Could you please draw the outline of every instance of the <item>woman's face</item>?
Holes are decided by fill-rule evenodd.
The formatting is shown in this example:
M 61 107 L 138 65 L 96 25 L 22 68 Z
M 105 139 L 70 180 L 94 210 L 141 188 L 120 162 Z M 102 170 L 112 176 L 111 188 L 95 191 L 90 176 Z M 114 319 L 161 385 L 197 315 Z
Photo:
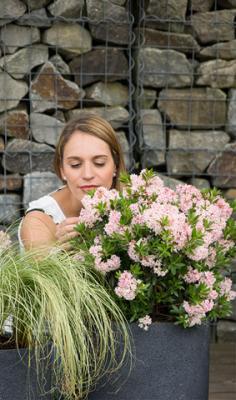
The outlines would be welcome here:
M 111 188 L 116 169 L 109 145 L 103 140 L 91 135 L 79 131 L 75 131 L 70 138 L 64 147 L 63 160 L 61 171 L 62 178 L 66 181 L 68 187 L 75 198 L 80 199 L 87 191 L 95 188 L 101 186 L 105 187 L 109 189 Z

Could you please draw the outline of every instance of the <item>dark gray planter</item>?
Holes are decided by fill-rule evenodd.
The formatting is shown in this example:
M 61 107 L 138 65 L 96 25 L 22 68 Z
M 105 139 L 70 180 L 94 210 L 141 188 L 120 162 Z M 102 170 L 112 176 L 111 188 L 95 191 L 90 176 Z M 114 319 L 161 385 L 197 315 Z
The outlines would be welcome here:
M 89 395 L 89 400 L 202 400 L 208 400 L 209 354 L 209 326 L 207 325 L 185 329 L 177 326 L 171 323 L 154 323 L 147 332 L 142 330 L 135 324 L 130 325 L 133 336 L 136 350 L 135 360 L 135 364 L 129 376 L 128 377 L 129 369 L 126 365 L 119 373 L 118 381 L 110 380 L 104 385 L 97 386 L 96 390 Z M 119 391 L 115 393 L 119 387 Z
M 37 375 L 35 364 L 34 357 L 31 357 L 31 365 L 29 369 L 28 364 L 28 358 L 29 354 L 27 349 L 21 349 L 19 350 L 12 349 L 8 350 L 0 350 L 0 400 L 47 400 L 58 399 L 61 397 L 46 392 L 51 388 L 51 370 L 49 365 L 45 365 L 44 376 Z

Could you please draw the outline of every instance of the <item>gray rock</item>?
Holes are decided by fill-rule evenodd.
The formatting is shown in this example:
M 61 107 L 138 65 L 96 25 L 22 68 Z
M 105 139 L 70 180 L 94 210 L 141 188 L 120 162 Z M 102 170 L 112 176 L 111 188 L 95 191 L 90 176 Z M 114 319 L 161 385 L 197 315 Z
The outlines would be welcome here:
M 57 176 L 57 175 L 51 172 L 43 172 L 35 171 L 24 176 L 24 181 L 23 200 L 24 208 L 27 209 L 29 202 L 37 199 L 44 195 L 54 191 L 62 185 L 61 180 Z
M 18 18 L 24 14 L 26 10 L 26 6 L 25 5 L 22 1 L 18 0 L 1 0 L 0 14 L 0 18 L 5 19 L 13 19 Z
M 27 140 L 19 139 L 13 139 L 6 147 L 5 152 L 3 156 L 3 160 L 2 164 L 5 169 L 11 172 L 25 174 L 31 172 L 32 170 L 43 171 L 53 171 L 53 167 L 54 149 L 46 144 L 41 144 L 32 142 Z
M 71 73 L 68 65 L 62 58 L 59 54 L 55 54 L 57 55 L 52 56 L 49 60 L 55 67 L 60 73 L 61 74 L 69 75 Z M 78 83 L 77 81 L 76 83 Z
M 12 224 L 16 222 L 16 220 L 20 219 L 21 199 L 19 195 L 15 194 L 1 194 L 0 197 L 0 223 L 5 224 L 5 225 Z
M 52 114 L 53 117 L 64 123 L 65 123 L 66 119 L 65 120 L 65 116 L 63 112 L 63 111 L 56 109 Z
M 211 46 L 208 46 L 201 49 L 199 54 L 201 58 L 213 58 L 229 60 L 234 59 L 236 58 L 236 41 L 235 39 L 230 41 L 217 43 Z
M 16 53 L 0 58 L 0 67 L 4 67 L 5 71 L 9 73 L 13 78 L 17 79 L 21 79 L 27 74 L 29 74 L 32 69 L 36 66 L 40 65 L 44 63 L 48 60 L 48 50 L 47 46 L 38 44 L 40 45 L 35 45 L 18 50 Z
M 190 7 L 191 11 L 204 12 L 209 11 L 214 3 L 215 0 L 190 0 Z
M 152 89 L 141 88 L 143 89 L 140 92 L 137 88 L 135 95 L 135 101 L 139 109 L 149 109 L 153 107 L 157 99 L 157 91 Z
M 76 83 L 65 79 L 62 77 L 51 62 L 47 62 L 47 63 L 43 65 L 35 79 L 32 82 L 31 86 L 30 95 L 32 103 L 32 110 L 36 112 L 41 112 L 46 110 L 57 109 L 70 109 L 76 106 L 79 100 L 84 96 L 84 92 L 80 89 Z
M 28 7 L 29 11 L 42 8 L 42 7 L 46 7 L 52 0 L 22 0 Z
M 18 174 L 10 174 L 8 175 L 0 175 L 0 190 L 3 191 L 14 191 L 18 190 L 22 188 L 23 180 L 22 176 L 21 176 Z
M 220 320 L 217 325 L 217 336 L 218 342 L 231 342 L 235 343 L 236 339 L 236 323 L 234 322 L 222 320 Z
M 179 184 L 183 184 L 183 180 L 182 182 L 181 180 L 169 177 L 160 173 L 154 173 L 158 176 L 163 180 L 165 186 L 166 186 L 172 189 L 172 190 L 176 190 L 176 188 Z
M 28 138 L 29 130 L 29 120 L 27 111 L 24 109 L 19 109 L 21 108 L 7 112 L 4 112 L 4 113 L 0 115 L 0 133 L 11 137 L 15 137 L 19 139 L 26 139 Z
M 234 20 L 236 11 L 226 10 L 222 10 L 218 11 L 214 11 L 210 12 L 200 13 L 193 14 L 191 19 L 194 32 L 197 38 L 201 43 L 205 44 L 211 42 L 226 41 L 234 39 Z
M 13 108 L 17 106 L 22 98 L 25 96 L 28 91 L 28 84 L 22 81 L 17 81 L 13 79 L 6 73 L 1 71 L 1 68 L 0 71 L 0 112 L 8 110 Z
M 85 53 L 91 50 L 92 46 L 92 39 L 90 33 L 84 28 L 78 24 L 71 24 L 62 22 L 54 23 L 52 27 L 46 30 L 43 34 L 43 42 L 51 46 L 56 46 L 59 52 L 66 57 L 71 58 L 77 55 Z
M 230 90 L 229 91 L 228 105 L 227 120 L 227 124 L 226 129 L 235 139 L 236 137 L 236 89 L 232 89 Z
M 125 8 L 115 4 L 113 4 L 108 0 L 86 0 L 87 8 L 87 14 L 88 16 L 90 29 L 93 37 L 97 39 L 114 43 L 119 44 L 128 44 L 130 35 L 129 30 L 129 16 L 128 12 Z
M 82 9 L 84 4 L 84 0 L 56 0 L 48 6 L 48 9 L 53 16 L 57 17 L 62 16 L 60 17 L 74 18 L 78 18 Z
M 166 140 L 164 127 L 163 127 L 161 115 L 159 110 L 150 110 L 141 110 L 140 114 L 141 124 L 141 131 L 139 137 L 139 144 L 142 152 L 141 159 L 142 167 L 146 167 L 157 166 L 164 163 L 165 161 Z
M 51 26 L 51 22 L 46 12 L 45 8 L 41 8 L 25 14 L 16 21 L 17 24 L 20 25 L 28 26 L 32 26 L 40 28 L 47 28 Z
M 169 135 L 169 150 L 167 154 L 167 169 L 169 174 L 178 175 L 183 175 L 200 174 L 205 171 L 206 168 L 220 150 L 229 142 L 229 136 L 223 131 L 191 131 L 193 132 L 186 131 L 170 130 Z
M 191 89 L 184 89 L 180 90 L 176 89 L 165 89 L 160 92 L 159 97 L 158 106 L 161 111 L 165 113 L 173 125 L 186 129 L 214 129 L 225 125 L 226 117 L 226 94 L 219 89 L 203 88 L 195 88 Z
M 166 48 L 175 50 L 180 52 L 187 53 L 200 52 L 200 47 L 192 35 L 188 34 L 175 33 L 169 32 L 165 32 L 157 30 L 151 29 L 140 28 L 135 30 L 136 34 L 141 33 L 142 37 L 142 44 L 149 47 L 153 46 L 162 49 Z
M 129 144 L 124 131 L 116 131 L 116 136 L 121 146 L 124 159 L 126 168 L 129 169 L 131 165 L 131 162 L 129 152 Z
M 98 103 L 110 106 L 126 106 L 128 102 L 129 93 L 128 91 L 128 87 L 118 82 L 112 83 L 108 83 L 98 82 L 85 89 L 86 95 L 86 99 L 92 100 L 96 103 Z
M 175 20 L 184 20 L 186 14 L 188 1 L 186 0 L 168 0 L 168 2 L 165 0 L 150 0 L 149 3 L 147 10 L 147 14 L 153 16 L 157 17 L 164 20 L 166 19 Z
M 210 188 L 210 184 L 208 180 L 207 179 L 199 178 L 191 178 L 190 180 L 190 184 L 196 187 L 201 190 L 203 189 L 207 189 Z
M 40 32 L 38 28 L 32 26 L 30 27 L 22 26 L 18 26 L 14 24 L 9 24 L 2 28 L 0 34 L 1 40 L 3 43 L 5 51 L 5 53 L 10 53 L 10 54 L 14 53 L 17 49 L 17 48 L 27 46 L 40 41 Z
M 213 60 L 201 63 L 197 70 L 198 77 L 195 84 L 199 85 L 210 86 L 214 88 L 225 88 L 236 87 L 236 60 L 227 61 L 218 59 L 217 60 Z
M 97 48 L 85 54 L 75 58 L 69 63 L 71 71 L 74 76 L 76 83 L 81 86 L 87 85 L 93 83 L 97 81 L 101 81 L 105 80 L 109 82 L 110 81 L 125 79 L 128 77 L 128 61 L 124 54 L 122 50 L 115 48 L 108 47 L 106 48 Z
M 183 87 L 190 86 L 193 78 L 193 74 L 192 67 L 190 63 L 187 59 L 185 55 L 174 50 L 161 50 L 154 48 L 144 48 L 139 50 L 138 55 L 137 61 L 138 65 L 143 65 L 139 72 L 139 79 L 144 86 L 149 86 L 157 88 L 166 87 Z
M 116 129 L 127 126 L 129 118 L 129 113 L 125 108 L 118 106 L 114 107 L 96 107 L 80 109 L 74 109 L 68 112 L 68 119 L 73 118 L 79 118 L 84 116 L 85 115 L 94 115 L 94 114 L 106 119 L 111 124 L 114 129 Z
M 126 0 L 110 0 L 111 2 L 111 3 L 122 6 L 123 5 L 125 4 Z
M 226 145 L 222 152 L 218 154 L 216 158 L 213 160 L 208 169 L 207 172 L 212 178 L 213 184 L 214 186 L 222 188 L 229 188 L 236 187 L 236 177 L 235 173 L 236 169 L 236 159 L 235 155 L 236 151 L 236 142 Z
M 36 113 L 31 113 L 30 116 L 30 120 L 31 132 L 33 136 L 33 137 L 37 142 L 44 143 L 55 146 L 57 142 L 64 125 L 62 122 L 55 118 L 44 114 Z

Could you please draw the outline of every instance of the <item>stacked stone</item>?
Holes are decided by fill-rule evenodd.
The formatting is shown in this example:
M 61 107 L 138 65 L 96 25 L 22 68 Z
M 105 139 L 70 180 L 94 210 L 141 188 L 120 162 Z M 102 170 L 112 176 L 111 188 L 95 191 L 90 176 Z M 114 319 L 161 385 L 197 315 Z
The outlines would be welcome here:
M 235 29 L 236 1 L 192 0 L 149 0 L 142 12 L 142 22 L 138 30 L 140 46 L 136 55 L 138 93 L 136 99 L 139 112 L 137 123 L 140 129 L 140 139 L 142 151 L 142 166 L 158 166 L 170 175 L 184 179 L 190 178 L 191 182 L 199 187 L 213 185 L 226 190 L 236 187 L 236 82 L 235 78 L 236 64 L 236 46 Z
M 116 131 L 125 155 L 126 164 L 129 169 L 131 163 L 129 143 L 131 106 L 130 95 L 131 91 L 129 75 L 131 68 L 127 49 L 131 42 L 132 24 L 130 15 L 127 10 L 128 1 L 124 0 L 1 0 L 0 13 L 0 38 L 1 42 L 0 57 L 0 224 L 10 224 L 19 218 L 29 201 L 39 197 L 59 187 L 61 183 L 53 171 L 53 156 L 58 137 L 66 121 L 73 117 L 88 113 L 95 113 L 104 117 L 110 122 Z

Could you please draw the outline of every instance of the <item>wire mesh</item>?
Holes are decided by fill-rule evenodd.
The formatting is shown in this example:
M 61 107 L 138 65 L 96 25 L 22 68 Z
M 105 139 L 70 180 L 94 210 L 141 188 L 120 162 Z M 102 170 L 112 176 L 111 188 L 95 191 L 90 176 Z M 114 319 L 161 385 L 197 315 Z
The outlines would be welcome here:
M 15 218 L 21 216 L 29 201 L 57 188 L 60 184 L 53 171 L 52 162 L 55 144 L 66 121 L 75 116 L 94 112 L 106 118 L 113 125 L 122 144 L 127 167 L 131 171 L 151 167 L 167 176 L 181 179 L 201 187 L 216 186 L 235 197 L 236 177 L 236 127 L 235 112 L 236 106 L 235 73 L 236 67 L 235 10 L 234 1 L 198 0 L 138 0 L 71 0 L 67 2 L 60 0 L 1 0 L 0 15 L 0 203 L 0 223 L 10 223 Z

